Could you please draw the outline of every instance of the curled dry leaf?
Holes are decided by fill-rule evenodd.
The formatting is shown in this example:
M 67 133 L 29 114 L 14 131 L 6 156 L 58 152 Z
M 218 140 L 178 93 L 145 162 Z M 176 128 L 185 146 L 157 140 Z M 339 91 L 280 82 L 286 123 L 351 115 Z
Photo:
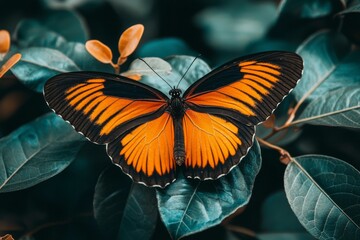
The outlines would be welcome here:
M 4 30 L 0 30 L 0 55 L 2 54 L 6 54 L 10 48 L 10 35 L 8 31 Z
M 12 57 L 11 56 L 8 60 L 4 65 L 0 67 L 0 78 L 12 67 L 21 59 L 21 54 L 19 53 L 14 54 Z
M 123 61 L 120 59 L 125 59 L 134 52 L 134 51 L 138 45 L 144 31 L 144 26 L 141 24 L 137 24 L 130 27 L 123 32 L 119 40 L 118 44 L 118 48 L 120 55 L 118 62 L 119 62 Z
M 86 42 L 85 46 L 87 51 L 95 58 L 99 61 L 106 64 L 111 63 L 112 63 L 112 52 L 110 48 L 103 43 L 97 40 L 90 40 Z

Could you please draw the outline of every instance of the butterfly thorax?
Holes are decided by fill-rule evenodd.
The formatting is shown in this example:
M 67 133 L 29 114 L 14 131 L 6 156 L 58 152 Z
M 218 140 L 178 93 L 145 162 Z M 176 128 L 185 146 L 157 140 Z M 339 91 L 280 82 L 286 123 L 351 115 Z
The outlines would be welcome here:
M 185 155 L 184 136 L 182 119 L 183 119 L 185 109 L 185 105 L 183 100 L 181 96 L 182 91 L 179 89 L 174 88 L 168 93 L 172 96 L 171 97 L 169 104 L 170 108 L 169 109 L 171 114 L 173 118 L 175 135 L 174 136 L 174 156 L 176 163 L 180 166 L 184 163 L 185 159 Z

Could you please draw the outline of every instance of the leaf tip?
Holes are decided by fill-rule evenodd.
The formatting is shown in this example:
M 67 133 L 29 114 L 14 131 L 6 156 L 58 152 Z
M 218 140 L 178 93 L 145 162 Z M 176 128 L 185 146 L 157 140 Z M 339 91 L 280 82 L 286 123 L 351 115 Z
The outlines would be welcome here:
M 110 48 L 99 40 L 90 40 L 86 42 L 85 47 L 88 52 L 95 58 L 99 61 L 106 64 L 112 63 L 112 52 Z

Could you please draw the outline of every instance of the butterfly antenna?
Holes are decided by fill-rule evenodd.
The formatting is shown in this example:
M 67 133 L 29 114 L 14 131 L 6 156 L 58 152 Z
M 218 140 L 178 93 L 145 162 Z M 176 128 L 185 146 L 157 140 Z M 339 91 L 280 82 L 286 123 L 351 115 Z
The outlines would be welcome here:
M 195 60 L 201 56 L 201 54 L 199 54 L 199 55 L 195 57 L 191 63 L 188 68 L 183 75 L 179 81 L 176 87 L 177 89 L 180 83 L 184 78 L 187 73 L 195 61 Z
M 171 88 L 172 88 L 170 84 L 156 72 L 144 59 L 141 58 L 137 58 L 140 60 L 144 62 L 156 75 L 160 78 Z

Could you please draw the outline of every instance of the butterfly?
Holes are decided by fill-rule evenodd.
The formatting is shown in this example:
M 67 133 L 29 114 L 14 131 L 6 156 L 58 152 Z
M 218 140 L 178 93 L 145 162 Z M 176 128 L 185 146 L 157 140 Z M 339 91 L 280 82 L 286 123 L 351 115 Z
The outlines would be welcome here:
M 177 173 L 181 168 L 185 177 L 203 180 L 216 179 L 227 174 L 246 156 L 253 144 L 256 126 L 267 119 L 274 111 L 279 104 L 294 88 L 301 77 L 303 69 L 303 62 L 300 56 L 292 52 L 270 51 L 255 54 L 235 59 L 213 70 L 195 82 L 185 91 L 175 87 L 170 90 L 169 97 L 155 88 L 123 76 L 97 72 L 73 72 L 60 74 L 49 79 L 44 86 L 44 96 L 48 106 L 93 143 L 106 145 L 107 152 L 113 163 L 117 165 L 136 182 L 151 186 L 165 187 L 176 179 Z

